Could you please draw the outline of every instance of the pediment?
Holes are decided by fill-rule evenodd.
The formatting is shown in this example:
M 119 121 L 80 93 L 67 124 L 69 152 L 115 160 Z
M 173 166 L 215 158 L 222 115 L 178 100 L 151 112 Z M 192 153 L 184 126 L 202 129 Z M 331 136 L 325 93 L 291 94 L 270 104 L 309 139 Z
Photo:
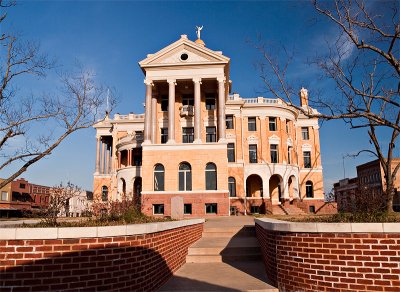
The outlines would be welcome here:
M 186 36 L 182 36 L 179 40 L 154 54 L 151 54 L 145 59 L 138 63 L 142 68 L 146 67 L 167 66 L 174 66 L 196 64 L 225 64 L 229 63 L 229 58 L 223 56 L 221 52 L 213 51 L 192 41 L 188 40 Z

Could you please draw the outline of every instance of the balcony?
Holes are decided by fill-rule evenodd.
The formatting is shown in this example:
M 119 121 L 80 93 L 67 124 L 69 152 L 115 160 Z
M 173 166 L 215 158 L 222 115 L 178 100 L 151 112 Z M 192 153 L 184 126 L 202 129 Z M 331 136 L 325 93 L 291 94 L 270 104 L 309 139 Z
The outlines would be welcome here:
M 187 117 L 194 116 L 194 106 L 190 105 L 182 105 L 184 106 L 180 107 L 180 116 L 183 117 Z

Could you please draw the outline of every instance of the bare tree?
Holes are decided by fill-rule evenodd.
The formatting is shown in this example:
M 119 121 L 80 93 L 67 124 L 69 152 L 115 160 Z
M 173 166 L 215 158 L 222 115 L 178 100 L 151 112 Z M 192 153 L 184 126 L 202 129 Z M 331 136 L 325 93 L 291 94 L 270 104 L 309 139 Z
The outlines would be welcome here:
M 69 182 L 64 186 L 62 183 L 59 185 L 51 188 L 49 197 L 49 201 L 48 205 L 40 210 L 41 220 L 44 223 L 48 226 L 57 226 L 57 219 L 59 215 L 67 209 L 69 201 L 72 198 L 79 195 L 81 193 L 81 189 Z
M 298 109 L 300 113 L 312 118 L 319 118 L 325 120 L 342 119 L 353 128 L 366 128 L 374 150 L 363 150 L 374 154 L 379 160 L 384 172 L 386 183 L 383 190 L 386 195 L 385 209 L 391 212 L 394 194 L 394 179 L 400 167 L 400 163 L 392 170 L 393 151 L 400 132 L 400 71 L 399 48 L 400 30 L 398 5 L 396 1 L 370 2 L 365 2 L 361 0 L 346 0 L 322 1 L 312 0 L 313 6 L 318 14 L 332 23 L 334 28 L 338 33 L 338 37 L 332 42 L 328 42 L 329 47 L 328 54 L 318 56 L 310 62 L 318 66 L 323 75 L 328 77 L 335 83 L 337 90 L 331 96 L 327 93 L 309 98 L 310 104 L 318 108 L 320 113 L 308 106 L 297 106 L 295 100 L 299 89 L 292 86 L 292 80 L 288 80 L 288 70 L 294 55 L 283 50 L 279 51 L 285 54 L 283 63 L 281 57 L 262 44 L 256 46 L 263 56 L 263 60 L 259 65 L 262 80 L 268 90 L 276 97 L 290 103 Z M 379 129 L 385 129 L 391 132 L 389 142 L 379 136 Z
M 30 76 L 44 78 L 49 71 L 54 68 L 54 63 L 44 54 L 40 53 L 39 45 L 32 42 L 23 41 L 14 35 L 4 33 L 0 38 L 0 171 L 8 172 L 10 176 L 0 183 L 0 188 L 16 178 L 24 172 L 33 164 L 50 154 L 63 140 L 76 131 L 90 127 L 105 116 L 103 111 L 110 110 L 105 108 L 107 89 L 95 81 L 95 74 L 78 65 L 76 72 L 68 73 L 58 73 L 59 85 L 57 93 L 47 93 L 40 96 L 28 94 L 26 89 L 20 90 L 21 82 Z M 112 94 L 107 98 L 110 108 L 115 103 Z M 0 23 L 2 26 L 7 16 L 3 12 L 0 16 Z M 0 0 L 0 7 L 9 7 L 13 2 L 6 3 Z

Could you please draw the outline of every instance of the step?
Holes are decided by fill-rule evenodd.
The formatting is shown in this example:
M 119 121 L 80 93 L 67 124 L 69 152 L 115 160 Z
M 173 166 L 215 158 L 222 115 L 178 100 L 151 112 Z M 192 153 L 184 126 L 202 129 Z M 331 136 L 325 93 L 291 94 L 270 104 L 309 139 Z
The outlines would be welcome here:
M 178 270 L 171 279 L 158 290 L 160 291 L 231 291 L 278 292 L 278 289 L 268 284 L 268 279 L 265 273 L 265 267 L 261 261 L 253 261 L 251 262 L 244 262 L 240 263 L 236 262 L 231 264 L 223 263 L 188 263 Z
M 262 255 L 261 252 L 253 252 L 255 253 L 237 254 L 229 254 L 223 255 L 219 254 L 209 255 L 187 255 L 186 258 L 186 263 L 212 263 L 225 262 L 246 261 L 258 261 L 262 259 Z
M 193 247 L 188 250 L 188 255 L 239 255 L 243 255 L 255 253 L 259 253 L 260 251 L 260 247 L 196 247 L 198 248 Z

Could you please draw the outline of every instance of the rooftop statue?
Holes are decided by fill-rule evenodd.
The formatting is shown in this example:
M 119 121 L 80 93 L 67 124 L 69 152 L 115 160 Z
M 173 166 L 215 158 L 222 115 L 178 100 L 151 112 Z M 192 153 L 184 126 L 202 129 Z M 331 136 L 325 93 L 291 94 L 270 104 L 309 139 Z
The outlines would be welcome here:
M 197 38 L 200 39 L 201 39 L 200 35 L 201 33 L 202 28 L 203 30 L 203 26 L 199 27 L 200 26 L 196 26 L 196 30 Z

